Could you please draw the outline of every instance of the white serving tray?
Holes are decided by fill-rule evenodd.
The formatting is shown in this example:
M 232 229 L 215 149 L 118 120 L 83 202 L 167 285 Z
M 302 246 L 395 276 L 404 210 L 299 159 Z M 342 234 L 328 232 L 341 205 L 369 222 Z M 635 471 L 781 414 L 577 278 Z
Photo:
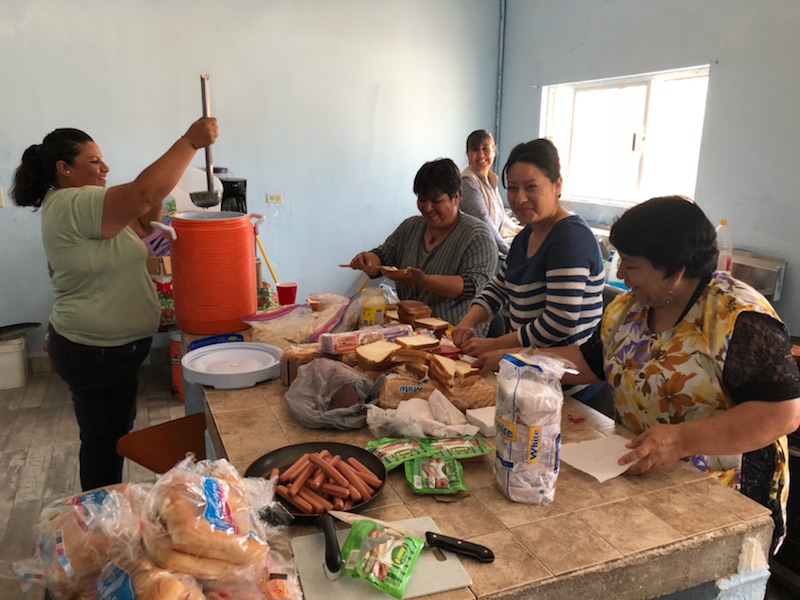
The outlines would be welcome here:
M 181 362 L 185 379 L 189 382 L 221 389 L 235 389 L 251 387 L 260 382 L 276 378 L 280 376 L 280 361 L 281 349 L 267 344 L 252 342 L 230 342 L 205 346 L 189 352 L 182 357 Z

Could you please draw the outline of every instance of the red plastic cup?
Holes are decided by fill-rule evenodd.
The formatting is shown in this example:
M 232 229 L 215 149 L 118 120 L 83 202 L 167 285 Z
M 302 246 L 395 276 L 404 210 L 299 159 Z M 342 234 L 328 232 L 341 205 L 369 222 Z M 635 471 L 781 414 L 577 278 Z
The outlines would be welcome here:
M 278 282 L 276 285 L 279 303 L 281 305 L 290 305 L 296 303 L 297 287 L 297 282 Z

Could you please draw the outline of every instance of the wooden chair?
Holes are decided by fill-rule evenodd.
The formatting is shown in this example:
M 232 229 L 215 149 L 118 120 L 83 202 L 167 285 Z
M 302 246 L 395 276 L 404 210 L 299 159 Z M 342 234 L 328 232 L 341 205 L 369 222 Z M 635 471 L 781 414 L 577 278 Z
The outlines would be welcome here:
M 192 452 L 198 461 L 206 458 L 204 433 L 206 428 L 205 413 L 197 413 L 132 432 L 119 439 L 116 453 L 133 461 L 158 474 L 163 474 L 185 458 L 187 452 Z

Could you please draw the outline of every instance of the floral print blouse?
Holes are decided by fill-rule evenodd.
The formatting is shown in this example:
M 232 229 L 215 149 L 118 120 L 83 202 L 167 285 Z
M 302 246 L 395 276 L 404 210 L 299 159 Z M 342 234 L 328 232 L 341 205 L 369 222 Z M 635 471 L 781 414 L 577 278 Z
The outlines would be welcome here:
M 779 317 L 765 298 L 751 287 L 723 273 L 715 273 L 681 320 L 672 328 L 661 333 L 653 333 L 648 326 L 649 309 L 629 293 L 621 295 L 608 306 L 603 316 L 600 332 L 605 377 L 612 390 L 618 421 L 636 434 L 659 423 L 673 424 L 706 418 L 731 408 L 735 403 L 725 388 L 722 376 L 737 318 L 740 314 L 751 311 L 766 315 L 780 322 Z M 776 534 L 782 535 L 788 492 L 787 437 L 782 437 L 770 447 L 741 456 L 697 456 L 690 458 L 696 467 L 738 490 L 742 490 L 743 477 L 762 481 L 763 493 L 746 494 L 771 508 L 776 522 Z

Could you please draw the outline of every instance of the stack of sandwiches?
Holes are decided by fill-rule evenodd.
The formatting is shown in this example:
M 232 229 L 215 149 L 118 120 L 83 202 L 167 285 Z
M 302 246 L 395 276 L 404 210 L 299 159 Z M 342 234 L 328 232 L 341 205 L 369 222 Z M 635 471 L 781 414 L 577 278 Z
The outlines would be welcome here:
M 412 300 L 403 300 L 398 303 L 398 318 L 400 322 L 413 325 L 417 319 L 426 318 L 431 317 L 432 313 L 431 308 L 423 302 Z

